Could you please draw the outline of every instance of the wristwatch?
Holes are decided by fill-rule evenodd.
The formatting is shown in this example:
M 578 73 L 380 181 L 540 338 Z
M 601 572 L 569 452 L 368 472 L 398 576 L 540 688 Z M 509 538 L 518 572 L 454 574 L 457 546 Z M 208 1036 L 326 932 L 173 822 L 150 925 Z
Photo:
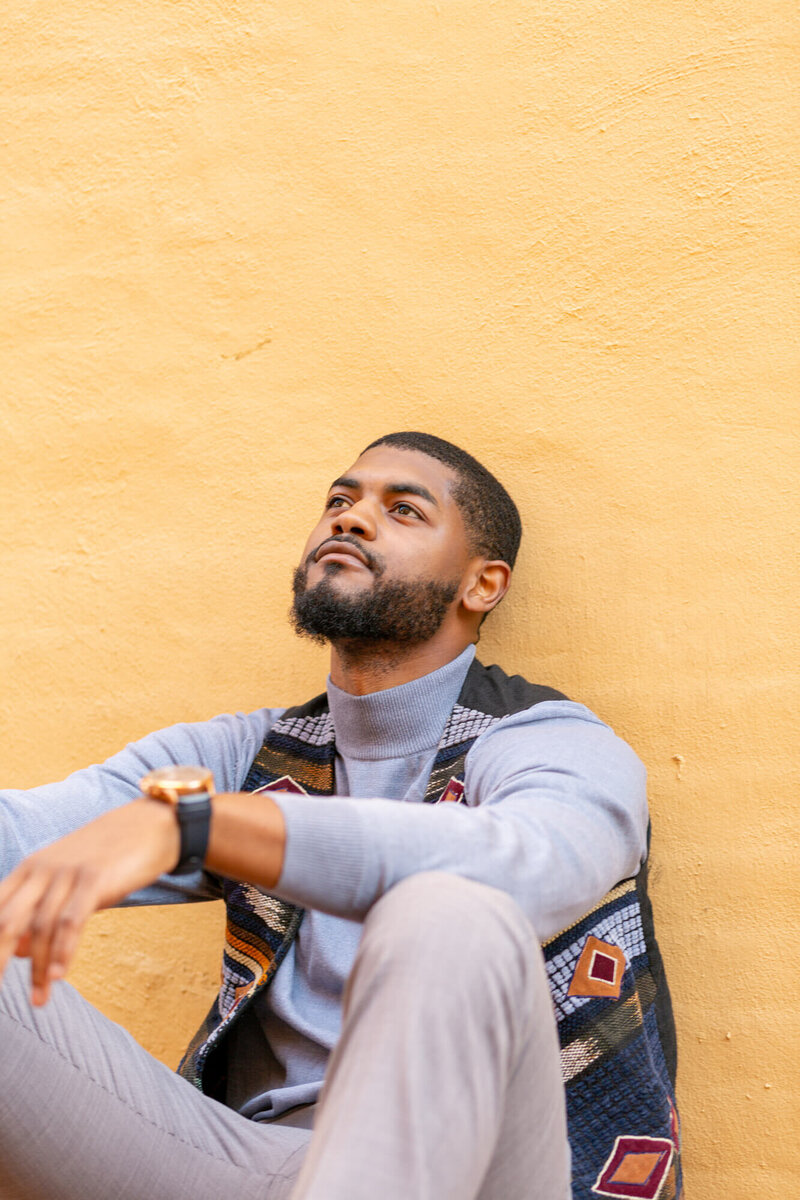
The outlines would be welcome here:
M 211 799 L 215 794 L 213 774 L 209 769 L 195 766 L 170 766 L 156 769 L 148 773 L 140 782 L 141 793 L 148 797 L 171 805 L 175 810 L 180 832 L 180 856 L 176 866 L 169 874 L 188 874 L 198 870 L 202 867 L 208 845 L 211 814 Z

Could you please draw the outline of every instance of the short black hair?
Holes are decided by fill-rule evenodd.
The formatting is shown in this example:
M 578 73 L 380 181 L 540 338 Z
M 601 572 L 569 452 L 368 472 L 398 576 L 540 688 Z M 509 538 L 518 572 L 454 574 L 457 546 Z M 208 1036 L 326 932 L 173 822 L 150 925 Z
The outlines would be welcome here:
M 426 433 L 409 431 L 388 434 L 371 443 L 362 453 L 380 445 L 388 445 L 420 452 L 443 463 L 454 471 L 458 479 L 452 495 L 461 512 L 471 545 L 472 552 L 489 558 L 501 560 L 514 567 L 522 532 L 522 523 L 517 507 L 504 487 L 486 468 L 467 452 L 450 442 Z

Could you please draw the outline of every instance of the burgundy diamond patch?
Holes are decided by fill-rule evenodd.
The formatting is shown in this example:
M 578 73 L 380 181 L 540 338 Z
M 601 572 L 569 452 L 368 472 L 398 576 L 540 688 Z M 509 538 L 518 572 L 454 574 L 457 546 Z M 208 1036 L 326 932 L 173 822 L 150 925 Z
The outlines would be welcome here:
M 674 1147 L 671 1140 L 660 1138 L 624 1136 L 616 1139 L 614 1148 L 592 1189 L 597 1195 L 610 1197 L 635 1198 L 639 1200 L 657 1200 L 667 1176 L 674 1152 Z
M 614 983 L 617 969 L 617 963 L 613 957 L 596 950 L 593 955 L 588 971 L 589 978 L 596 980 L 601 980 L 608 983 Z
M 308 794 L 303 787 L 292 778 L 286 775 L 271 783 L 266 784 L 256 789 L 253 794 L 269 791 L 289 793 Z
M 462 801 L 465 790 L 465 784 L 452 776 L 443 792 L 439 798 L 438 803 L 449 802 L 453 802 L 457 803 Z

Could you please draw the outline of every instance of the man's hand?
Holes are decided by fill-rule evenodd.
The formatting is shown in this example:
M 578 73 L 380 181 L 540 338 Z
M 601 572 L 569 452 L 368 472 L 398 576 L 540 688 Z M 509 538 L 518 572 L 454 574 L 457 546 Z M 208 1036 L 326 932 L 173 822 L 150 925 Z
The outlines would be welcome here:
M 171 870 L 179 860 L 181 836 L 172 806 L 142 797 L 99 818 L 28 857 L 0 884 L 0 979 L 11 955 L 32 958 L 32 1002 L 40 1006 L 48 999 L 52 982 L 65 976 L 87 920 L 95 911 L 112 905 Z M 271 889 L 276 886 L 282 869 L 286 835 L 282 813 L 269 793 L 217 794 L 212 801 L 212 821 L 205 865 L 216 873 Z
M 115 904 L 131 892 L 145 886 L 175 866 L 180 852 L 179 830 L 173 809 L 157 801 L 141 798 L 111 812 L 31 855 L 0 883 L 0 979 L 11 955 L 30 956 L 32 967 L 32 1001 L 36 1006 L 46 1003 L 52 982 L 65 976 L 87 920 L 97 910 Z

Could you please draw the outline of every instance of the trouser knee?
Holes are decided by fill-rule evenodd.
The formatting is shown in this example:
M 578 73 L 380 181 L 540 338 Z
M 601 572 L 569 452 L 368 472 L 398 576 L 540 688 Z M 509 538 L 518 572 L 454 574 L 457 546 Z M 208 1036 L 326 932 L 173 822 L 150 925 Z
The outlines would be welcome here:
M 27 960 L 12 957 L 7 964 L 0 985 L 0 1012 L 4 1012 L 18 1020 L 24 1016 L 29 1016 L 31 1011 L 30 992 L 30 969 Z
M 465 978 L 491 970 L 521 986 L 530 971 L 541 969 L 541 954 L 532 926 L 518 905 L 508 894 L 487 885 L 442 872 L 425 872 L 410 876 L 393 887 L 374 905 L 366 920 L 362 949 L 365 953 L 378 952 L 383 960 L 401 967 L 424 967 L 427 976 L 438 969 Z

